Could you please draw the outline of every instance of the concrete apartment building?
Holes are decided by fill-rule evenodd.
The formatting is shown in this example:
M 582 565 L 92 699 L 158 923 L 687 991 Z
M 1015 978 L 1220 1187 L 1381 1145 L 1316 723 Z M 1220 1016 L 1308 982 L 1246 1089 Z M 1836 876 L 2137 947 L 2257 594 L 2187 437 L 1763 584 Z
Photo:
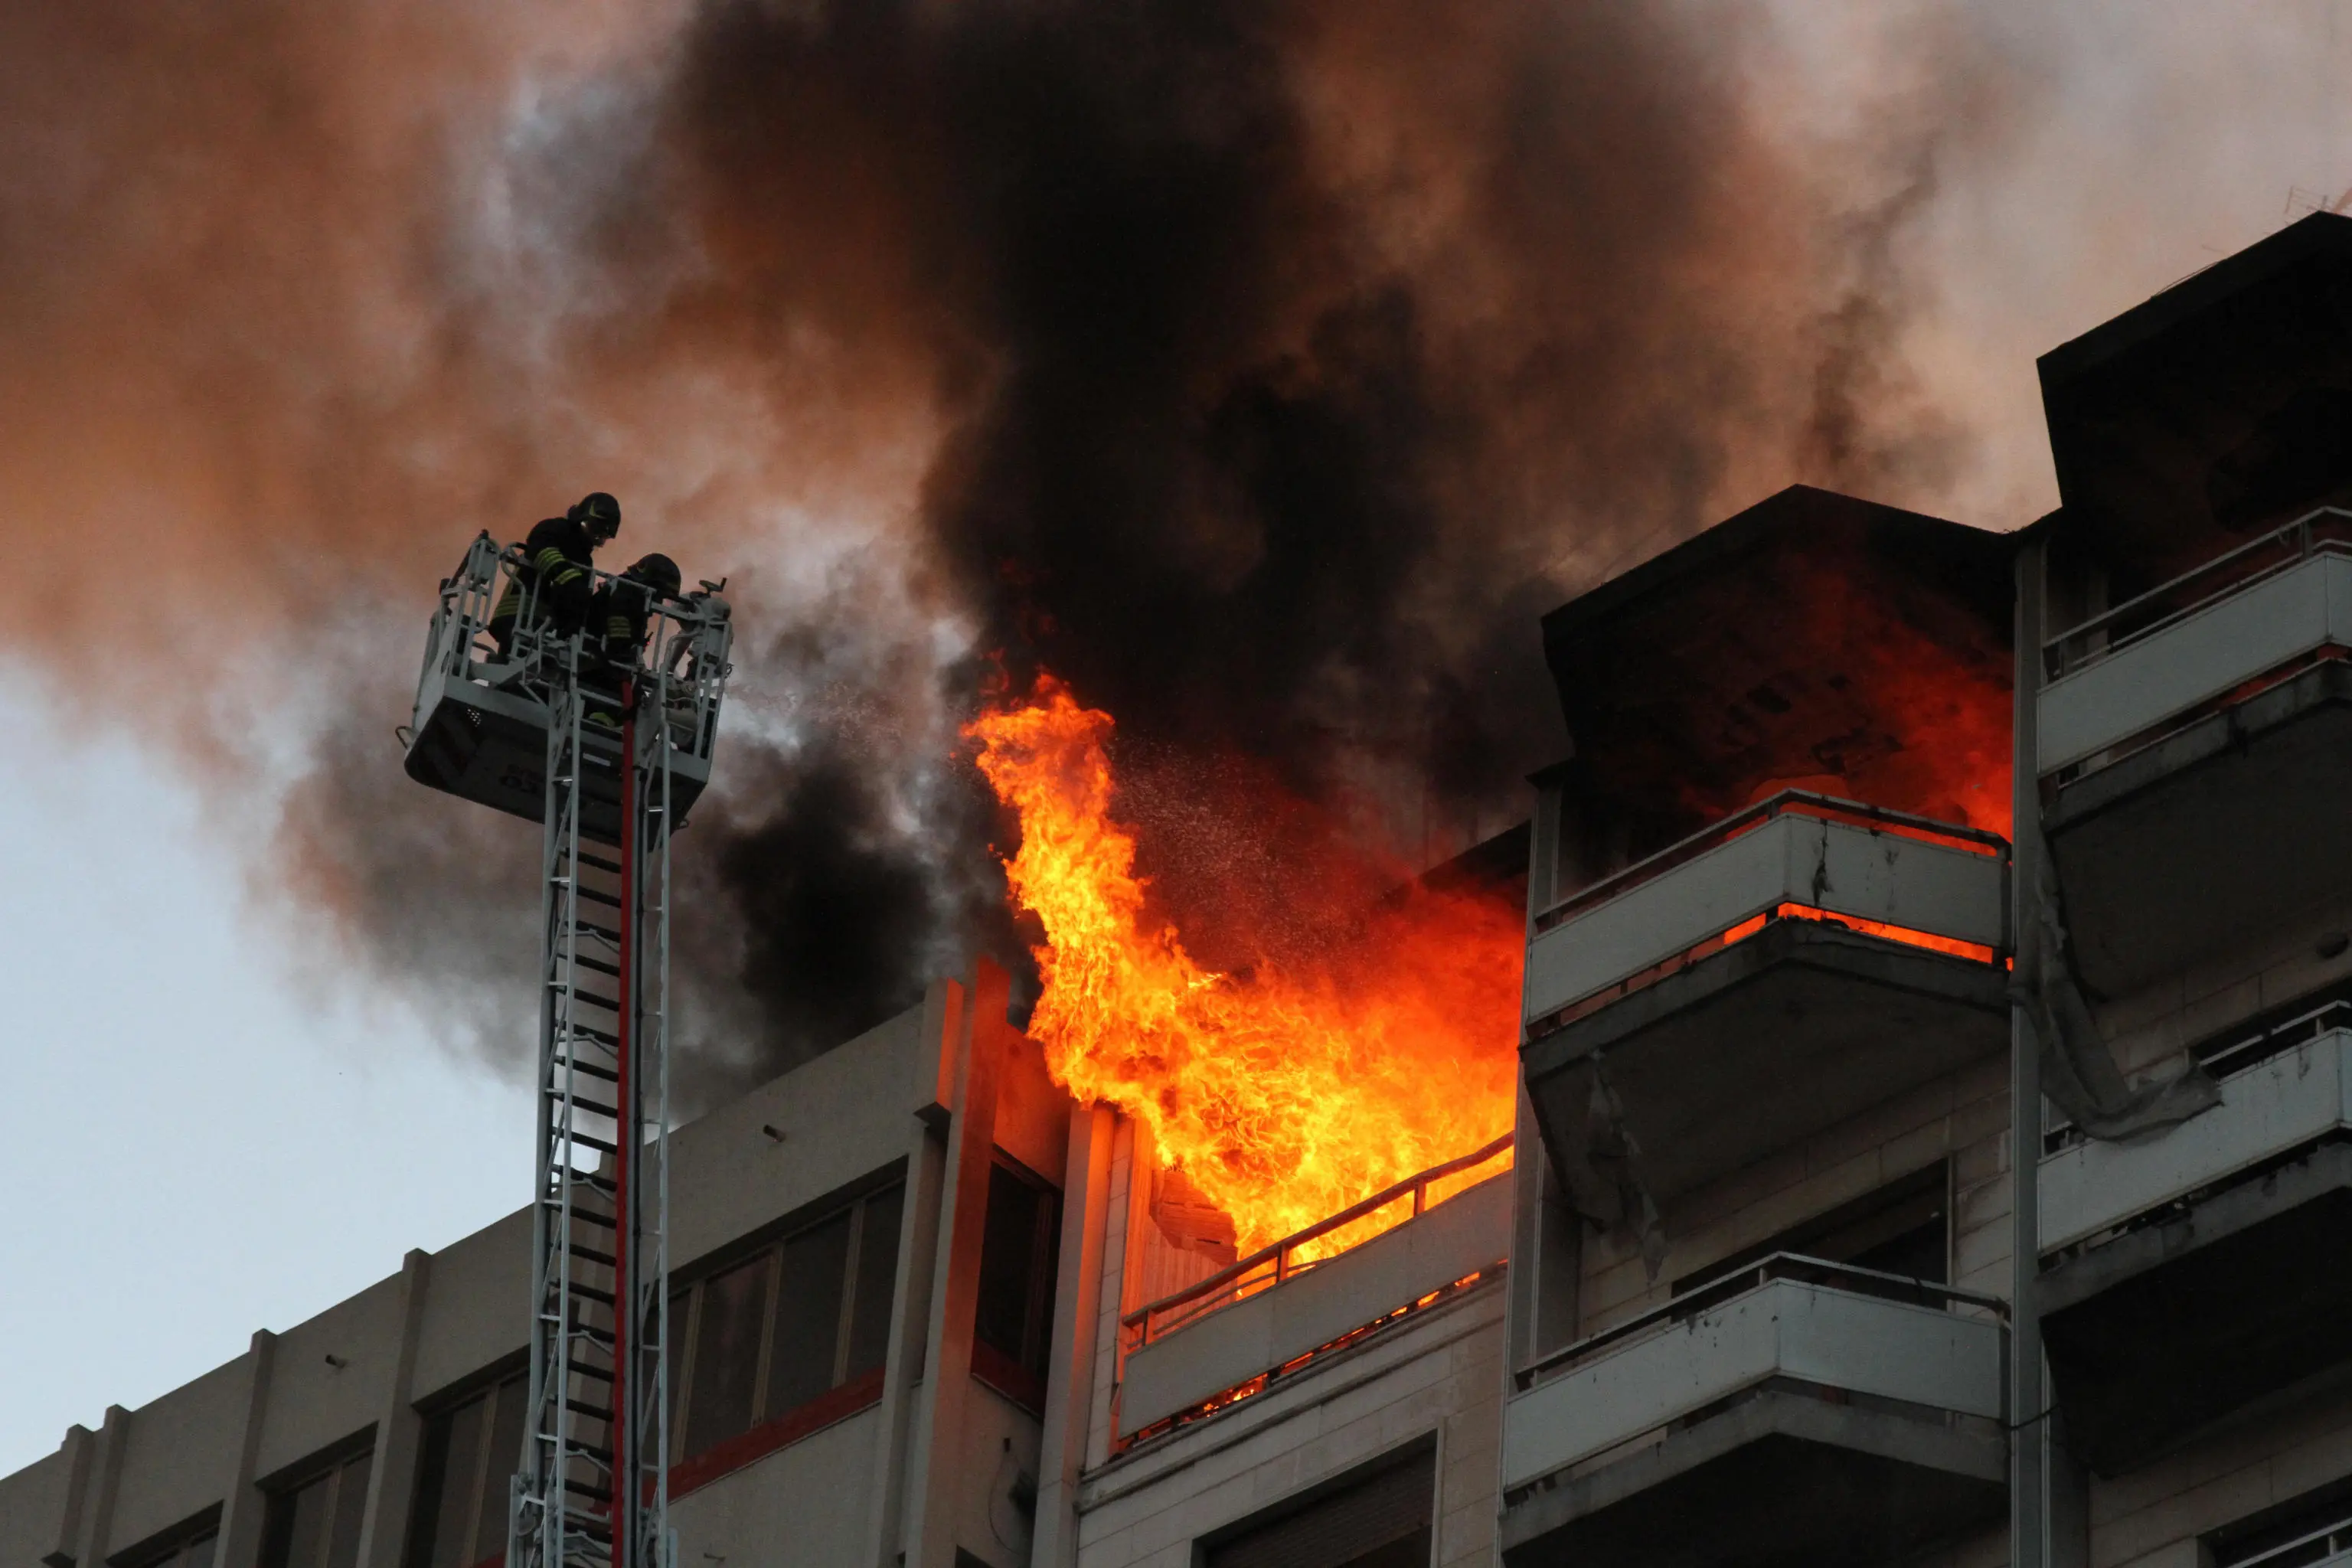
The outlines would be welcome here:
M 1814 489 L 1786 490 L 1559 608 L 1541 627 L 1574 753 L 1541 774 L 1525 855 L 1528 939 L 1517 1132 L 1389 1195 L 1414 1216 L 1326 1261 L 1221 1256 L 1132 1122 L 1061 1095 L 985 965 L 912 1010 L 679 1131 L 674 1141 L 672 1510 L 680 1568 L 1438 1568 L 1803 1564 L 2223 1568 L 2352 1561 L 2352 220 L 2320 215 L 2288 228 L 2044 356 L 2041 367 L 2063 510 L 2014 534 L 1990 533 Z M 0 1568 L 477 1568 L 502 1552 L 530 1258 L 522 1213 L 450 1247 L 135 1412 L 120 1409 L 0 1484 Z

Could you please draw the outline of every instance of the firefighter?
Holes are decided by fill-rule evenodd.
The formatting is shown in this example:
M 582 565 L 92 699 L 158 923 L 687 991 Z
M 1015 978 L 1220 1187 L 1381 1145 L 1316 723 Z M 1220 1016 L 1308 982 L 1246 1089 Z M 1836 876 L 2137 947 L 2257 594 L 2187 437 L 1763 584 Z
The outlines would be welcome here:
M 600 639 L 601 660 L 598 685 L 617 692 L 639 662 L 655 605 L 662 600 L 678 596 L 683 579 L 677 565 L 667 556 L 655 552 L 641 558 L 595 593 L 587 622 L 590 635 Z M 598 702 L 590 704 L 585 716 L 591 722 L 609 728 L 618 727 L 621 715 L 608 704 Z
M 642 557 L 596 594 L 589 622 L 590 630 L 602 637 L 603 654 L 608 665 L 624 672 L 635 666 L 645 643 L 653 607 L 659 601 L 678 596 L 683 584 L 679 567 L 666 554 L 656 552 Z
M 565 637 L 580 631 L 587 623 L 593 594 L 592 562 L 594 550 L 618 534 L 622 511 L 614 496 L 600 491 L 588 494 L 559 518 L 545 519 L 532 528 L 524 544 L 524 563 L 510 581 L 493 611 L 489 629 L 503 658 L 510 654 L 527 582 L 538 584 L 536 617 Z

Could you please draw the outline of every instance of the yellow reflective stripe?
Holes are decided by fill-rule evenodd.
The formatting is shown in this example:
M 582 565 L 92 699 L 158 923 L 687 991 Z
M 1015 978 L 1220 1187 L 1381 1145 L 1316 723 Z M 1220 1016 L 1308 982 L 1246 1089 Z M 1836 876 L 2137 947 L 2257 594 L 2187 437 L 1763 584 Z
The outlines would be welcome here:
M 551 579 L 553 584 L 561 585 L 578 580 L 583 574 L 582 569 L 569 566 L 566 570 L 555 573 Z
M 560 548 L 550 546 L 542 549 L 537 558 L 537 564 L 543 571 L 551 570 L 557 566 L 565 563 L 566 558 Z

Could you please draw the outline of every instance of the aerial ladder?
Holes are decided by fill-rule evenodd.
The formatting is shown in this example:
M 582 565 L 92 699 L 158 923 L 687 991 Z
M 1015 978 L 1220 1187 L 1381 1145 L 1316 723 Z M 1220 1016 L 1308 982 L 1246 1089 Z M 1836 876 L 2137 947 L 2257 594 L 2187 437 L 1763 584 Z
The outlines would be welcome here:
M 537 577 L 516 547 L 502 547 L 486 532 L 473 541 L 456 574 L 443 582 L 426 644 L 412 721 L 404 731 L 408 774 L 422 784 L 542 825 L 542 917 L 528 1412 L 509 1504 L 507 1568 L 676 1568 L 668 1521 L 667 1184 L 670 842 L 707 784 L 730 650 L 730 610 L 717 584 L 652 605 L 646 644 L 625 668 L 539 615 Z M 501 654 L 488 635 L 490 611 L 509 586 L 522 596 L 509 647 Z

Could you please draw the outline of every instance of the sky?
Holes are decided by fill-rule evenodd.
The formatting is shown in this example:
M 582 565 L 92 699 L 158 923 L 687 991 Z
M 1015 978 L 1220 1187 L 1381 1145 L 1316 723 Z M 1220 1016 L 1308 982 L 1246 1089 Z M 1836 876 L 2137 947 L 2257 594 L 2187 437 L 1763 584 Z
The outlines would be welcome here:
M 289 959 L 270 921 L 250 907 L 236 832 L 136 734 L 92 726 L 66 693 L 44 694 L 20 668 L 0 664 L 0 984 L 9 999 L 0 1059 L 12 1095 L 0 1143 L 0 1189 L 12 1196 L 0 1240 L 0 1334 L 18 1351 L 0 1363 L 0 1475 L 53 1451 L 72 1422 L 96 1428 L 110 1404 L 136 1406 L 243 1352 L 255 1329 L 283 1330 L 394 1271 L 409 1247 L 438 1248 L 522 1205 L 530 1177 L 528 1091 L 448 1055 L 397 1000 L 329 985 Z
M 52 1452 L 68 1425 L 141 1404 L 241 1352 L 256 1328 L 284 1329 L 389 1273 L 410 1247 L 440 1248 L 522 1203 L 531 1164 L 527 1093 L 486 1053 L 345 951 L 271 862 L 273 822 L 318 715 L 228 697 L 173 701 L 174 659 L 151 650 L 136 680 L 110 670 L 100 697 L 77 676 L 70 637 L 44 629 L 38 662 L 1 631 L 0 869 L 0 1078 L 12 1090 L 0 1144 L 0 1187 L 17 1199 L 0 1222 L 0 1333 L 23 1352 L 0 1363 L 0 1474 Z M 2021 525 L 2054 503 L 2032 363 L 2035 355 L 2352 188 L 2352 21 L 2342 0 L 2069 0 L 2065 5 L 1784 0 L 1769 92 L 1794 127 L 1852 137 L 1889 105 L 1932 98 L 1952 52 L 1902 32 L 1965 15 L 1967 47 L 2004 54 L 2007 95 L 1949 100 L 1931 194 L 1897 239 L 1912 300 L 1899 353 L 1923 394 L 1966 418 L 1973 445 L 1933 510 L 1989 527 Z M 43 491 L 38 477 L 0 467 L 0 540 Z M 194 575 L 173 624 L 187 637 L 220 614 L 215 578 Z M 734 428 L 714 420 L 691 460 L 724 471 Z M 892 461 L 889 482 L 912 494 L 924 479 L 920 461 Z M 482 521 L 450 519 L 448 553 Z M 420 629 L 433 584 L 419 578 L 413 607 Z M 494 307 L 499 273 L 486 268 L 479 287 Z M 190 740 L 208 721 L 239 732 Z

